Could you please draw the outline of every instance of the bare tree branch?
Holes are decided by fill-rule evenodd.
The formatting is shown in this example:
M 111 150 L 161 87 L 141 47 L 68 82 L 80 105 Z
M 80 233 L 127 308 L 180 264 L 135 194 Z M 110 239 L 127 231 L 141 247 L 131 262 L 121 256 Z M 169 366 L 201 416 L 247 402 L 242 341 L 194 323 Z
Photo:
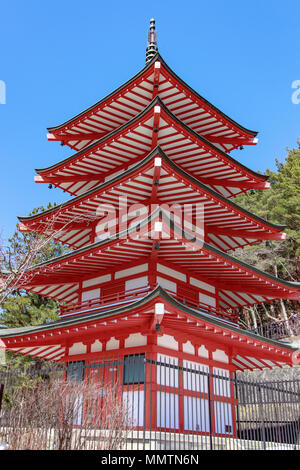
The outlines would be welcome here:
M 58 222 L 60 218 L 60 211 L 58 210 L 48 216 L 45 221 L 38 226 L 33 235 L 25 239 L 26 245 L 21 247 L 17 245 L 12 247 L 0 242 L 0 305 L 3 304 L 10 294 L 15 290 L 25 288 L 30 282 L 34 275 L 29 271 L 36 264 L 36 260 L 39 254 L 54 240 L 58 241 L 71 229 L 70 225 L 79 222 L 88 224 L 96 220 L 96 216 L 82 216 L 70 217 L 66 223 Z

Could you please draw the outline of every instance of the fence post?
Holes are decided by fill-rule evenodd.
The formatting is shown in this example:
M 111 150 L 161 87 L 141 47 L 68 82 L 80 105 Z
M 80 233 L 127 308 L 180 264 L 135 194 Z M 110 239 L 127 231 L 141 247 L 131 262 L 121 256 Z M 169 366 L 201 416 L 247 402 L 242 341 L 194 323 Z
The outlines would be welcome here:
M 238 379 L 236 373 L 234 373 L 232 377 L 231 386 L 232 401 L 233 405 L 232 406 L 233 426 L 234 434 L 237 440 L 239 438 L 240 432 L 240 422 L 239 401 L 239 396 Z
M 2 403 L 4 388 L 4 384 L 0 384 L 0 413 L 1 411 Z
M 209 411 L 209 430 L 210 446 L 210 450 L 213 450 L 213 446 L 212 431 L 212 416 L 211 397 L 211 383 L 210 376 L 208 373 L 207 377 L 208 383 L 208 403 Z
M 261 425 L 261 430 L 262 434 L 261 435 L 263 442 L 263 448 L 264 450 L 266 449 L 266 445 L 265 426 L 263 414 L 263 410 L 262 393 L 260 384 L 258 384 L 257 387 L 258 396 L 259 406 L 259 413 Z

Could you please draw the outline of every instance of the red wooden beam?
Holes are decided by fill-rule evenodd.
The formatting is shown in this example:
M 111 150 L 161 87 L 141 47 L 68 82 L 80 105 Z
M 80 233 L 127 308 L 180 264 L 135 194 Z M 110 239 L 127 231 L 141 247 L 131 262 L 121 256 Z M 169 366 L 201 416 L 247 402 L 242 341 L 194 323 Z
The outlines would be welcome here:
M 205 231 L 209 233 L 221 235 L 226 235 L 236 237 L 255 239 L 262 240 L 286 240 L 286 233 L 278 232 L 269 233 L 265 231 L 253 231 L 240 229 L 234 230 L 226 227 L 222 227 L 211 225 L 205 225 Z
M 212 142 L 216 143 L 238 145 L 256 145 L 257 143 L 257 139 L 250 139 L 246 137 L 233 137 L 219 136 L 217 137 L 211 134 L 207 133 L 207 134 L 203 135 L 203 137 Z
M 157 145 L 158 140 L 159 124 L 161 112 L 161 107 L 159 106 L 154 106 L 153 128 L 152 139 L 152 148 L 155 148 Z
M 93 133 L 67 134 L 56 134 L 58 135 L 51 133 L 47 134 L 47 139 L 50 141 L 58 141 L 62 142 L 67 143 L 70 141 L 76 141 L 93 140 L 97 140 L 101 138 L 106 135 L 106 132 L 93 132 Z
M 154 65 L 154 74 L 153 91 L 152 98 L 155 98 L 157 95 L 159 91 L 159 80 L 160 76 L 161 64 L 158 60 Z
M 261 182 L 250 182 L 246 180 L 240 181 L 234 180 L 230 180 L 230 178 L 213 178 L 203 177 L 198 175 L 197 177 L 202 183 L 213 186 L 225 186 L 238 188 L 245 189 L 269 189 L 270 187 L 270 183 L 265 181 Z
M 255 281 L 260 284 L 256 285 L 252 285 L 246 282 L 246 278 L 244 283 L 233 279 L 232 281 L 222 282 L 216 281 L 216 284 L 219 289 L 229 290 L 235 293 L 235 291 L 243 293 L 248 295 L 248 293 L 265 297 L 272 297 L 276 299 L 284 298 L 289 299 L 299 300 L 299 291 L 292 292 L 288 286 L 283 293 L 284 286 L 278 285 L 278 288 L 276 290 L 276 285 L 273 287 L 267 284 L 263 283 L 267 281 L 261 278 Z M 207 282 L 210 282 L 208 278 Z M 247 302 L 245 299 L 245 303 Z
M 152 187 L 151 198 L 150 197 L 151 204 L 159 202 L 157 200 L 157 194 L 159 185 L 159 181 L 161 172 L 162 160 L 160 157 L 156 157 L 154 161 L 154 167 L 152 183 Z
M 27 225 L 23 224 L 18 224 L 18 230 L 22 232 L 33 232 L 45 233 L 45 231 L 59 231 L 84 230 L 89 228 L 99 220 L 92 219 L 90 220 L 86 220 L 86 222 L 82 221 L 83 222 L 69 222 L 71 223 L 65 222 L 61 223 L 57 222 L 46 221 L 43 223 Z

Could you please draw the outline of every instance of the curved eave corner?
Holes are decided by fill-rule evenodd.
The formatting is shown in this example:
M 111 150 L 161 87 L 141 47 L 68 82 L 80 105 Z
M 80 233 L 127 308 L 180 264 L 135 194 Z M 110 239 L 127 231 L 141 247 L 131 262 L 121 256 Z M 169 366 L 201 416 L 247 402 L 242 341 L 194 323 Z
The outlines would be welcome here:
M 126 82 L 97 102 L 76 115 L 68 120 L 58 125 L 47 127 L 48 132 L 54 134 L 58 131 L 71 124 L 76 122 L 76 121 L 92 111 L 97 107 L 104 103 L 115 95 L 119 93 L 140 77 L 151 68 L 154 63 L 159 60 L 168 73 L 184 88 L 198 100 L 199 100 L 216 113 L 220 119 L 225 120 L 232 126 L 239 130 L 250 137 L 254 138 L 258 135 L 258 131 L 251 130 L 241 125 L 231 118 L 210 102 L 194 90 L 171 69 L 158 52 L 141 70 Z
M 100 320 L 112 319 L 118 315 L 127 314 L 131 311 L 133 316 L 136 310 L 145 307 L 151 306 L 157 300 L 164 302 L 168 306 L 189 315 L 191 319 L 209 324 L 216 328 L 220 328 L 236 335 L 246 337 L 257 343 L 265 343 L 282 350 L 286 350 L 290 354 L 298 350 L 296 347 L 286 343 L 265 338 L 249 331 L 244 330 L 230 322 L 204 313 L 198 312 L 175 299 L 165 291 L 162 287 L 158 286 L 151 292 L 143 298 L 131 304 L 112 309 L 111 307 L 104 311 L 98 311 L 88 314 L 89 313 L 75 315 L 70 318 L 58 320 L 54 322 L 39 325 L 16 328 L 0 329 L 0 339 L 7 349 L 13 348 L 13 344 L 8 346 L 11 340 L 23 337 L 21 336 L 44 334 L 42 332 L 66 329 L 76 326 L 85 325 Z

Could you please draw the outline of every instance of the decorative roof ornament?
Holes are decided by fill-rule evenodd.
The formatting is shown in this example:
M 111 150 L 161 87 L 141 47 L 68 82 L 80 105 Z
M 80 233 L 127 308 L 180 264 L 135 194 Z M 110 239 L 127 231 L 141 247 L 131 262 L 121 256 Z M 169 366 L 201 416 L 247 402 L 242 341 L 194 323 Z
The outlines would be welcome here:
M 150 21 L 150 27 L 148 33 L 148 45 L 146 49 L 146 63 L 148 63 L 155 55 L 158 51 L 157 42 L 157 33 L 155 30 L 155 19 L 152 18 Z

